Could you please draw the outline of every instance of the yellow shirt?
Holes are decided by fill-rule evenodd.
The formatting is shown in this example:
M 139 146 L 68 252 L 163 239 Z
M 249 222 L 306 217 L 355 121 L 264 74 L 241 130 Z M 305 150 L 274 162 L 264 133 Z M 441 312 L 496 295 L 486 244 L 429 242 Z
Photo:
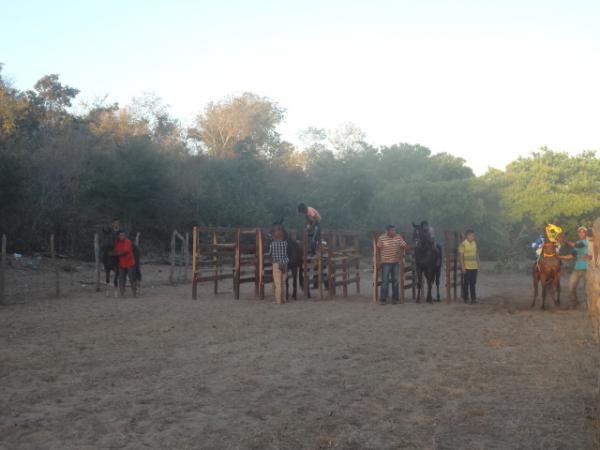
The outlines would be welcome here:
M 464 240 L 460 245 L 458 249 L 459 254 L 463 255 L 464 264 L 464 268 L 468 270 L 478 269 L 479 267 L 477 251 L 477 246 L 476 241 L 470 242 L 468 240 Z

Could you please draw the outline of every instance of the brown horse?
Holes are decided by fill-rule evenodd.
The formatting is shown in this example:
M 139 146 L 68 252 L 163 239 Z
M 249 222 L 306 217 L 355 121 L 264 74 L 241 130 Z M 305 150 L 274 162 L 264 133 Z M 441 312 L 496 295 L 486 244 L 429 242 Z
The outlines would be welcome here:
M 557 243 L 551 242 L 545 237 L 540 257 L 534 265 L 532 269 L 532 278 L 534 290 L 534 297 L 531 306 L 533 308 L 536 302 L 538 294 L 538 286 L 541 281 L 542 288 L 542 302 L 541 309 L 545 309 L 545 302 L 548 285 L 554 290 L 554 301 L 556 306 L 560 307 L 560 272 L 561 266 L 558 254 L 558 247 Z

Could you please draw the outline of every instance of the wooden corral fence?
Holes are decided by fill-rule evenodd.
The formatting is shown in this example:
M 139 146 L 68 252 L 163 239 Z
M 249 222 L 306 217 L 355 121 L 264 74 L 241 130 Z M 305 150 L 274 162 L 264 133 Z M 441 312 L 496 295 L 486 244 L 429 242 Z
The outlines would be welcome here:
M 9 236 L 2 234 L 0 241 L 0 304 L 22 303 L 37 298 L 58 298 L 67 295 L 81 287 L 94 284 L 95 268 L 77 260 L 71 255 L 62 252 L 58 246 L 58 240 L 52 232 L 46 241 L 46 245 L 36 252 L 28 255 L 12 250 L 12 254 L 7 254 L 10 246 Z
M 323 287 L 326 286 L 328 295 L 331 299 L 336 296 L 338 287 L 342 288 L 342 295 L 347 298 L 349 285 L 355 284 L 356 293 L 360 295 L 360 283 L 361 279 L 360 272 L 360 234 L 353 231 L 326 229 L 321 232 L 321 240 L 318 244 L 314 255 L 309 255 L 309 239 L 308 232 L 305 228 L 303 235 L 303 265 L 305 285 L 316 284 L 319 298 L 323 298 Z M 308 291 L 304 288 L 304 296 L 307 297 Z
M 213 290 L 216 295 L 219 291 L 219 281 L 231 279 L 235 298 L 239 299 L 241 284 L 251 282 L 255 284 L 255 295 L 260 295 L 261 289 L 261 283 L 264 283 L 265 276 L 264 271 L 260 273 L 258 269 L 264 262 L 264 252 L 257 249 L 262 249 L 262 231 L 257 228 L 226 228 L 194 227 L 192 234 L 192 297 L 197 300 L 197 284 L 208 281 L 213 283 Z
M 402 249 L 399 268 L 399 299 L 400 303 L 404 303 L 405 299 L 405 290 L 411 291 L 411 297 L 414 301 L 416 297 L 416 269 L 413 254 Z M 377 240 L 381 234 L 379 233 L 373 233 L 372 242 L 373 275 L 372 288 L 372 301 L 376 303 L 379 299 L 379 292 L 382 281 L 380 278 L 381 269 L 380 262 L 380 251 L 377 247 Z M 407 233 L 401 232 L 400 234 L 406 242 Z
M 263 299 L 265 295 L 265 285 L 272 282 L 272 277 L 270 257 L 266 253 L 266 243 L 269 231 L 261 228 L 226 228 L 194 227 L 192 234 L 192 298 L 197 299 L 198 283 L 213 282 L 215 295 L 219 290 L 219 281 L 232 279 L 234 298 L 239 300 L 241 283 L 254 283 L 254 292 L 256 297 Z M 308 246 L 308 237 L 305 231 L 302 242 L 305 286 L 304 293 L 305 299 L 308 294 L 306 287 L 313 279 L 318 285 L 319 298 L 324 297 L 323 286 L 327 286 L 328 295 L 333 298 L 340 287 L 344 296 L 348 296 L 348 286 L 355 283 L 357 293 L 360 293 L 360 256 L 359 233 L 340 230 L 323 230 L 322 237 L 326 242 L 319 245 L 315 255 L 309 255 Z M 293 229 L 288 231 L 292 239 L 296 239 L 297 233 Z
M 462 233 L 451 231 L 444 231 L 444 243 L 443 247 L 444 257 L 444 266 L 446 294 L 446 299 L 448 303 L 457 300 L 457 292 L 460 292 L 462 297 L 463 275 L 460 269 L 460 265 L 458 255 L 458 248 L 463 239 Z
M 189 233 L 186 233 L 185 236 L 181 234 L 175 229 L 172 234 L 170 245 L 170 267 L 169 280 L 170 284 L 174 285 L 179 282 L 186 282 L 188 278 L 189 246 Z

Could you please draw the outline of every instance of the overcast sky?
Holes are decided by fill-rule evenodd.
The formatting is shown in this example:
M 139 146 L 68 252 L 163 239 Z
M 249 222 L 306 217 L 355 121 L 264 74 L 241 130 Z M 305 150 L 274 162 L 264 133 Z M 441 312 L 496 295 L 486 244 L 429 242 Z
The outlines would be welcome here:
M 210 101 L 247 90 L 273 99 L 288 111 L 280 131 L 287 140 L 298 142 L 298 131 L 310 126 L 332 129 L 350 121 L 366 131 L 367 141 L 377 146 L 405 142 L 426 145 L 434 152 L 448 152 L 464 158 L 480 174 L 489 166 L 501 168 L 508 162 L 543 146 L 571 152 L 600 148 L 600 0 L 413 1 L 225 1 L 52 1 L 5 2 L 0 17 L 0 62 L 5 63 L 5 72 L 21 90 L 29 88 L 43 75 L 56 72 L 64 83 L 80 88 L 82 100 L 108 95 L 108 100 L 125 104 L 145 92 L 154 92 L 171 106 L 171 112 L 187 124 Z

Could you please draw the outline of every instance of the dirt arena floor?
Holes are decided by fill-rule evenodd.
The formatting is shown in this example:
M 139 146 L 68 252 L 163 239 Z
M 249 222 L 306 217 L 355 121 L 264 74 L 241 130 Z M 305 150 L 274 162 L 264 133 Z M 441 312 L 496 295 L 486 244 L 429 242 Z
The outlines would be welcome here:
M 11 449 L 369 449 L 598 449 L 598 381 L 600 357 L 585 310 L 531 310 L 528 306 L 531 289 L 527 275 L 484 273 L 480 276 L 480 305 L 413 304 L 378 306 L 370 303 L 367 273 L 362 296 L 322 301 L 299 301 L 284 305 L 255 300 L 250 293 L 237 302 L 228 291 L 213 297 L 208 286 L 202 288 L 199 301 L 192 301 L 190 285 L 175 287 L 146 285 L 141 299 L 108 299 L 90 290 L 59 300 L 28 299 L 24 303 L 0 307 L 0 449 Z

